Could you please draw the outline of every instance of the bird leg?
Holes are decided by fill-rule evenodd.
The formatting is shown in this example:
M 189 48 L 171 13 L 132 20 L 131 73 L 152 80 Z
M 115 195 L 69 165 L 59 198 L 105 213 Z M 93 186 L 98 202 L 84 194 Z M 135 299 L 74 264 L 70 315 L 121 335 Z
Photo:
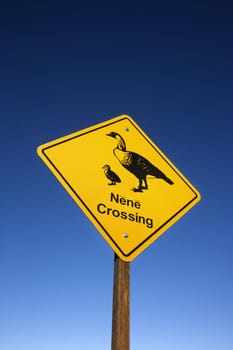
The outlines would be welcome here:
M 139 184 L 138 188 L 133 188 L 132 190 L 135 192 L 142 192 L 143 189 L 148 189 L 148 185 L 146 179 L 146 178 L 144 179 L 139 179 Z M 144 187 L 142 184 L 143 180 L 144 182 Z
M 112 181 L 112 182 L 107 185 L 116 185 L 116 182 Z
M 143 180 L 144 182 L 144 186 L 141 188 L 145 189 L 148 189 L 148 184 L 147 183 L 146 176 Z

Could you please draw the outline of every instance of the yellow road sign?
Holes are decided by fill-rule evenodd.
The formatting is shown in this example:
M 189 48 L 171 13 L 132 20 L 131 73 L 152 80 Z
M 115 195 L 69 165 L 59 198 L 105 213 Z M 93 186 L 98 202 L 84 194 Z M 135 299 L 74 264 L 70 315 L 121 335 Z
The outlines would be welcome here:
M 104 122 L 55 140 L 38 147 L 38 154 L 75 201 L 81 208 L 119 257 L 125 261 L 131 261 L 162 234 L 200 200 L 200 194 L 153 142 L 149 138 L 130 116 L 122 115 Z

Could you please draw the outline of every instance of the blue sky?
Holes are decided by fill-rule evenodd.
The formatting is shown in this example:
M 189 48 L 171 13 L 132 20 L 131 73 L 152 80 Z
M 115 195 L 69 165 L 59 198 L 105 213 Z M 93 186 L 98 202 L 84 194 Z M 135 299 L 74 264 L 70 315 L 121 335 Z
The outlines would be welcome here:
M 0 71 L 1 77 L 1 102 L 0 107 L 2 143 L 0 266 L 1 279 L 0 298 L 0 346 L 2 350 L 38 350 L 111 349 L 111 331 L 113 268 L 113 251 L 38 157 L 35 151 L 38 145 L 125 113 L 131 116 L 201 193 L 202 201 L 188 213 L 131 263 L 131 349 L 136 350 L 146 349 L 153 350 L 233 349 L 233 302 L 232 261 L 233 252 L 232 223 L 232 55 L 233 9 L 230 1 L 174 2 L 105 2 L 49 1 L 31 2 L 3 1 L 1 5 L 0 35 L 1 39 Z

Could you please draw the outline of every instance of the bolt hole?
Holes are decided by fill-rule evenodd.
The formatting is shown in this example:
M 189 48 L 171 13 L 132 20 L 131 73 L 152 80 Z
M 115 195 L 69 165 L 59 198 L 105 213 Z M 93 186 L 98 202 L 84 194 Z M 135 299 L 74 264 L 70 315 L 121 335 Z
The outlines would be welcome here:
M 124 233 L 123 236 L 124 238 L 128 238 L 128 233 Z

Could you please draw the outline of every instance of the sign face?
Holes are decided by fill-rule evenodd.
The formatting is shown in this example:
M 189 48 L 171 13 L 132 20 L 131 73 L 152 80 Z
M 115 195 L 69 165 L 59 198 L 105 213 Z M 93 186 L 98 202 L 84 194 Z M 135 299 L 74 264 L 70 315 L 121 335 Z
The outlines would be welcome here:
M 200 194 L 151 140 L 135 122 L 132 118 L 126 115 L 120 116 L 45 144 L 38 148 L 38 154 L 63 186 L 92 222 L 119 257 L 125 261 L 131 261 L 162 234 L 200 200 Z

